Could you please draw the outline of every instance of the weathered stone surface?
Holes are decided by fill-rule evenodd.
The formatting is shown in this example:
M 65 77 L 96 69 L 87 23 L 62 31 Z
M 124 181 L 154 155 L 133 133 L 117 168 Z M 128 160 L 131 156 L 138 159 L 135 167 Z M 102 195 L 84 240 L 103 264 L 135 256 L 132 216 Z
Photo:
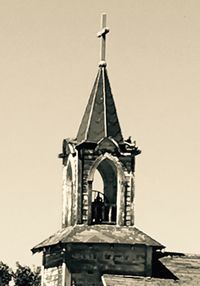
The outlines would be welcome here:
M 151 267 L 151 263 L 147 265 L 149 262 L 147 258 L 149 254 L 151 259 L 151 253 L 147 254 L 146 247 L 141 246 L 137 246 L 131 249 L 129 246 L 121 245 L 116 245 L 112 246 L 100 244 L 96 244 L 89 247 L 80 245 L 72 245 L 70 252 L 66 253 L 66 261 L 68 261 L 68 266 L 72 275 L 72 279 L 75 285 L 83 286 L 88 285 L 93 285 L 97 286 L 102 285 L 101 278 L 102 273 L 125 273 L 131 275 L 146 275 L 149 267 Z
M 63 205 L 62 226 L 64 227 L 78 223 L 85 223 L 91 224 L 91 206 L 92 202 L 91 199 L 92 185 L 94 172 L 99 171 L 104 183 L 104 188 L 100 192 L 104 193 L 108 189 L 114 189 L 113 198 L 115 197 L 116 213 L 116 224 L 129 226 L 134 224 L 134 206 L 133 202 L 134 194 L 134 168 L 132 168 L 134 154 L 133 153 L 135 146 L 132 144 L 125 142 L 120 145 L 113 138 L 109 137 L 110 138 L 104 138 L 96 143 L 84 143 L 77 145 L 77 141 L 64 140 L 63 154 L 59 155 L 64 158 L 63 181 Z M 115 179 L 111 182 L 111 173 L 109 183 L 105 175 L 109 175 L 109 165 L 112 165 L 115 174 L 116 182 Z M 106 171 L 102 167 L 108 160 L 110 162 Z M 91 184 L 91 188 L 89 188 L 89 181 Z M 127 144 L 128 148 L 123 149 Z M 112 193 L 111 191 L 106 194 Z
M 41 286 L 62 286 L 62 266 L 60 266 L 56 267 L 48 268 L 44 269 L 43 278 L 43 285 Z
M 77 152 L 73 153 L 69 153 L 67 161 L 64 166 L 63 171 L 63 198 L 62 219 L 62 227 L 65 227 L 76 224 L 78 220 L 78 213 L 77 215 L 78 207 L 78 165 L 77 167 L 78 159 Z M 69 147 L 68 145 L 69 150 L 73 148 L 73 150 L 75 150 L 74 146 L 72 144 L 68 143 Z

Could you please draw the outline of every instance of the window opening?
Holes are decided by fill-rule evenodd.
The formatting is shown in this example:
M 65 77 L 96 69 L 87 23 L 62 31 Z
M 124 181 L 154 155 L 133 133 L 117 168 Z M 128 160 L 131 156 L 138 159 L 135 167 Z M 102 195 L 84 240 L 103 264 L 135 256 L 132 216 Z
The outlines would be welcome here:
M 72 189 L 73 185 L 72 178 L 72 170 L 71 165 L 70 163 L 67 169 L 67 173 L 66 176 L 67 174 L 66 187 L 66 213 L 67 225 L 71 225 L 71 220 L 72 204 Z
M 99 164 L 95 173 L 93 182 L 92 187 L 92 224 L 99 224 L 104 223 L 115 224 L 116 222 L 116 207 L 117 185 L 117 171 L 115 166 L 110 160 L 106 159 Z

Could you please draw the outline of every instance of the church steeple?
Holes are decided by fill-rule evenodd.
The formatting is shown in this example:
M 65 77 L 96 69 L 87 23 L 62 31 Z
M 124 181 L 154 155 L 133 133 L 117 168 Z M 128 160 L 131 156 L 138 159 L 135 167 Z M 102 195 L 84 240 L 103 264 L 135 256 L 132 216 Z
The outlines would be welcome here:
M 63 142 L 63 153 L 58 157 L 63 158 L 64 171 L 63 169 L 63 205 L 62 226 L 64 227 L 82 223 L 90 225 L 95 224 L 115 224 L 121 226 L 127 226 L 134 225 L 134 180 L 135 158 L 140 152 L 133 141 L 133 144 L 130 139 L 124 140 L 122 134 L 112 93 L 107 73 L 105 55 L 106 35 L 109 30 L 106 26 L 106 16 L 102 15 L 102 28 L 98 35 L 101 39 L 101 47 L 99 68 L 95 82 L 83 117 L 75 140 L 65 139 Z M 97 178 L 96 174 L 100 175 L 103 185 L 100 189 L 96 190 L 95 186 Z
M 106 26 L 106 16 L 104 13 L 102 16 L 102 28 L 97 37 L 101 37 L 101 44 L 100 55 L 99 70 L 91 93 L 84 115 L 79 128 L 77 136 L 77 140 L 79 143 L 83 141 L 95 142 L 96 143 L 100 140 L 106 137 L 110 137 L 119 143 L 123 141 L 123 139 L 115 105 L 111 90 L 107 72 L 106 67 L 106 61 L 105 57 L 106 51 L 106 34 L 110 31 Z
M 104 284 L 102 274 L 121 274 L 147 276 L 152 276 L 154 268 L 161 265 L 156 260 L 156 251 L 162 249 L 162 245 L 138 229 L 134 225 L 134 201 L 135 189 L 134 185 L 135 157 L 141 153 L 129 136 L 128 140 L 123 139 L 106 69 L 105 53 L 106 35 L 109 31 L 105 24 L 105 14 L 102 19 L 102 30 L 98 35 L 101 39 L 101 54 L 98 73 L 75 141 L 68 138 L 63 140 L 62 153 L 58 156 L 63 159 L 63 196 L 62 219 L 62 229 L 55 234 L 33 248 L 33 252 L 43 251 L 42 286 L 49 285 L 59 285 L 100 286 Z M 100 178 L 101 184 L 98 184 Z

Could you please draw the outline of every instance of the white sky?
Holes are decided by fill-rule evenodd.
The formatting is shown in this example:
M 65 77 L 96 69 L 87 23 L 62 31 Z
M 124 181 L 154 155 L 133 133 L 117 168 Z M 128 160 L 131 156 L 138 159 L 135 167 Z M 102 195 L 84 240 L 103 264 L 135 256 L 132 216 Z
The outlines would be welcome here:
M 108 73 L 124 137 L 132 136 L 142 150 L 142 154 L 136 158 L 136 225 L 171 250 L 196 253 L 200 253 L 199 245 L 200 237 L 199 225 L 200 213 L 199 172 L 200 150 L 200 17 L 200 1 L 172 0 L 129 0 L 123 1 L 111 0 L 92 1 L 42 0 L 0 0 L 0 129 L 1 133 L 0 150 L 0 183 L 1 195 L 0 218 L 1 231 L 0 248 L 0 259 L 12 266 L 16 260 L 29 265 L 42 263 L 39 255 L 32 256 L 29 249 L 59 229 L 61 225 L 61 207 L 62 165 L 56 154 L 61 152 L 62 138 L 75 137 L 98 69 L 99 53 L 99 41 L 96 37 L 100 24 L 100 14 L 105 11 L 108 16 L 108 25 L 111 31 L 108 36 L 107 51 Z

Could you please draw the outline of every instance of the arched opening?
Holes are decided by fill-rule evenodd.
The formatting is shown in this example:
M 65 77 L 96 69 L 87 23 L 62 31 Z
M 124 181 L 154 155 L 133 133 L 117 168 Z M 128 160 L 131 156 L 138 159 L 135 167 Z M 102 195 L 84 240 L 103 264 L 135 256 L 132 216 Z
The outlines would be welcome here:
M 91 215 L 93 224 L 105 223 L 116 224 L 116 213 L 117 191 L 117 169 L 113 162 L 108 159 L 104 159 L 96 168 L 92 184 L 92 211 Z
M 66 183 L 65 200 L 65 225 L 71 225 L 72 211 L 72 192 L 73 186 L 72 169 L 71 164 L 69 164 L 67 168 L 66 175 Z

